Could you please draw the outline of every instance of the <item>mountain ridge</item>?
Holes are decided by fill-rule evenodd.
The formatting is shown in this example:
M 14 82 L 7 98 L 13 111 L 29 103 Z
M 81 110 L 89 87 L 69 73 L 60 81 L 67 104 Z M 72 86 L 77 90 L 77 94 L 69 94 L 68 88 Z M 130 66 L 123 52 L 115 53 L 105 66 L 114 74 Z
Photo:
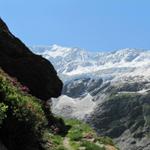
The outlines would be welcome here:
M 101 75 L 102 76 L 110 74 L 115 74 L 112 76 L 115 76 L 119 74 L 117 73 L 122 73 L 122 75 L 127 72 L 129 75 L 133 74 L 137 75 L 141 75 L 140 71 L 142 72 L 146 70 L 148 75 L 150 72 L 150 70 L 147 70 L 150 64 L 150 50 L 138 49 L 132 49 L 128 48 L 119 50 L 112 52 L 89 52 L 83 49 L 77 48 L 71 48 L 63 47 L 56 45 L 51 45 L 53 46 L 43 47 L 35 47 L 37 46 L 31 47 L 32 50 L 37 52 L 37 54 L 41 55 L 52 62 L 54 66 L 60 75 L 68 76 L 77 76 L 83 74 Z M 142 69 L 142 70 L 139 70 L 139 68 Z M 43 50 L 42 52 L 39 50 Z M 146 76 L 146 72 L 144 75 Z

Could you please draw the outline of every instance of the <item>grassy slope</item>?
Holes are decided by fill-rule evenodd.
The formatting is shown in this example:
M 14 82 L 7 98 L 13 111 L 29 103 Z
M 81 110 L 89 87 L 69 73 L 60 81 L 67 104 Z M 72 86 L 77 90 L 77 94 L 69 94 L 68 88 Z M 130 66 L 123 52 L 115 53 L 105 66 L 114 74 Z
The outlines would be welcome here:
M 115 150 L 114 145 L 110 138 L 98 137 L 96 134 L 89 126 L 76 120 L 65 120 L 66 125 L 71 127 L 66 136 L 62 136 L 57 133 L 58 129 L 51 126 L 49 127 L 43 110 L 43 106 L 41 102 L 36 98 L 32 96 L 27 93 L 28 89 L 20 85 L 16 80 L 11 78 L 0 69 L 0 139 L 6 146 L 7 144 L 8 149 L 14 149 L 30 150 L 34 149 L 39 150 L 43 149 L 44 150 L 76 150 L 80 149 L 91 150 Z

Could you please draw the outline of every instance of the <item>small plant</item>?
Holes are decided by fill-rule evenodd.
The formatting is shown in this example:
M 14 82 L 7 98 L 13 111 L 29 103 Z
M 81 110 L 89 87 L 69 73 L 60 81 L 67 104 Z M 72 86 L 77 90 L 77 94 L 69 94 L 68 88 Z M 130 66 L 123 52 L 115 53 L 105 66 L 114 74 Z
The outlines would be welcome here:
M 13 83 L 11 84 L 21 90 L 22 92 L 29 93 L 30 91 L 28 87 L 20 84 L 16 78 L 10 78 L 10 82 Z
M 28 87 L 24 86 L 21 87 L 21 91 L 22 91 L 26 93 L 28 93 L 30 91 Z
M 69 150 L 64 147 L 65 146 L 60 146 L 55 150 Z
M 99 137 L 97 140 L 102 144 L 106 145 L 110 145 L 114 146 L 114 144 L 111 138 L 107 137 Z

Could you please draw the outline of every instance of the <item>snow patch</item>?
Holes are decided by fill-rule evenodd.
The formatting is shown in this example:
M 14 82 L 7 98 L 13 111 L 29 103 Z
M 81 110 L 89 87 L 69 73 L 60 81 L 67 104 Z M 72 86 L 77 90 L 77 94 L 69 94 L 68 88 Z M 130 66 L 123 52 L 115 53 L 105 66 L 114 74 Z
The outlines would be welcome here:
M 74 99 L 65 95 L 60 96 L 57 100 L 55 99 L 53 99 L 53 108 L 52 106 L 53 110 L 52 109 L 53 113 L 58 114 L 62 114 L 62 116 L 71 117 L 71 116 L 79 119 L 84 119 L 84 117 L 92 112 L 93 112 L 94 109 L 96 105 L 96 103 L 91 100 L 93 99 L 92 96 L 89 94 L 87 94 L 84 98 L 80 99 Z

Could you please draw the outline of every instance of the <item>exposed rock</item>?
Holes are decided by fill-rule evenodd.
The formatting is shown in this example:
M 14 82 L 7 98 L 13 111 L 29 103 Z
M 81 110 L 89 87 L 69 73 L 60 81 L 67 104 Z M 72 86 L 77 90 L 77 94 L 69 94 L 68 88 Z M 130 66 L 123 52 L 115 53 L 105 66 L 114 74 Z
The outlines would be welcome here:
M 100 89 L 103 82 L 104 81 L 100 78 L 101 79 L 94 79 L 83 77 L 84 78 L 76 79 L 65 84 L 63 88 L 62 94 L 66 95 L 73 98 L 78 98 L 82 97 L 88 93 L 90 93 L 90 95 L 95 96 L 96 94 L 97 92 L 98 94 L 99 89 Z
M 83 119 L 93 126 L 97 132 L 101 135 L 108 136 L 114 139 L 114 140 L 118 145 L 121 150 L 136 150 L 134 149 L 143 150 L 150 150 L 150 140 L 149 136 L 150 132 L 150 91 L 149 93 L 150 86 L 150 82 L 147 80 L 137 80 L 135 81 L 131 80 L 120 82 L 106 82 L 99 78 L 87 78 L 83 77 L 68 82 L 65 84 L 62 94 L 66 94 L 58 98 L 58 101 L 54 99 L 53 108 L 53 112 L 68 118 L 70 117 L 74 118 L 75 117 L 79 119 Z M 85 101 L 84 105 L 81 104 L 83 100 L 87 94 L 91 96 Z M 87 106 L 88 110 L 93 109 L 90 112 L 86 110 L 86 114 L 84 111 Z M 76 110 L 75 107 L 77 103 L 79 111 Z M 91 106 L 93 102 L 95 107 Z
M 62 87 L 62 83 L 58 77 L 56 72 L 54 68 L 50 62 L 38 55 L 33 54 L 21 41 L 10 33 L 8 28 L 4 22 L 0 19 L 0 67 L 7 73 L 11 76 L 17 78 L 18 81 L 23 85 L 27 86 L 29 89 L 31 94 L 35 96 L 44 100 L 46 100 L 52 97 L 58 97 L 61 93 Z
M 121 150 L 128 150 L 126 149 L 135 150 L 135 149 L 142 150 L 147 150 L 147 147 L 150 146 L 150 140 L 149 136 L 150 132 L 150 119 L 149 121 L 150 113 L 150 104 L 149 97 L 150 97 L 149 93 L 145 94 L 132 93 L 121 93 L 111 96 L 108 100 L 101 104 L 99 104 L 90 117 L 88 121 L 97 131 L 100 135 L 108 136 L 116 140 Z
M 4 21 L 0 18 L 0 30 L 2 30 L 6 32 L 9 32 L 9 30 L 7 26 Z

